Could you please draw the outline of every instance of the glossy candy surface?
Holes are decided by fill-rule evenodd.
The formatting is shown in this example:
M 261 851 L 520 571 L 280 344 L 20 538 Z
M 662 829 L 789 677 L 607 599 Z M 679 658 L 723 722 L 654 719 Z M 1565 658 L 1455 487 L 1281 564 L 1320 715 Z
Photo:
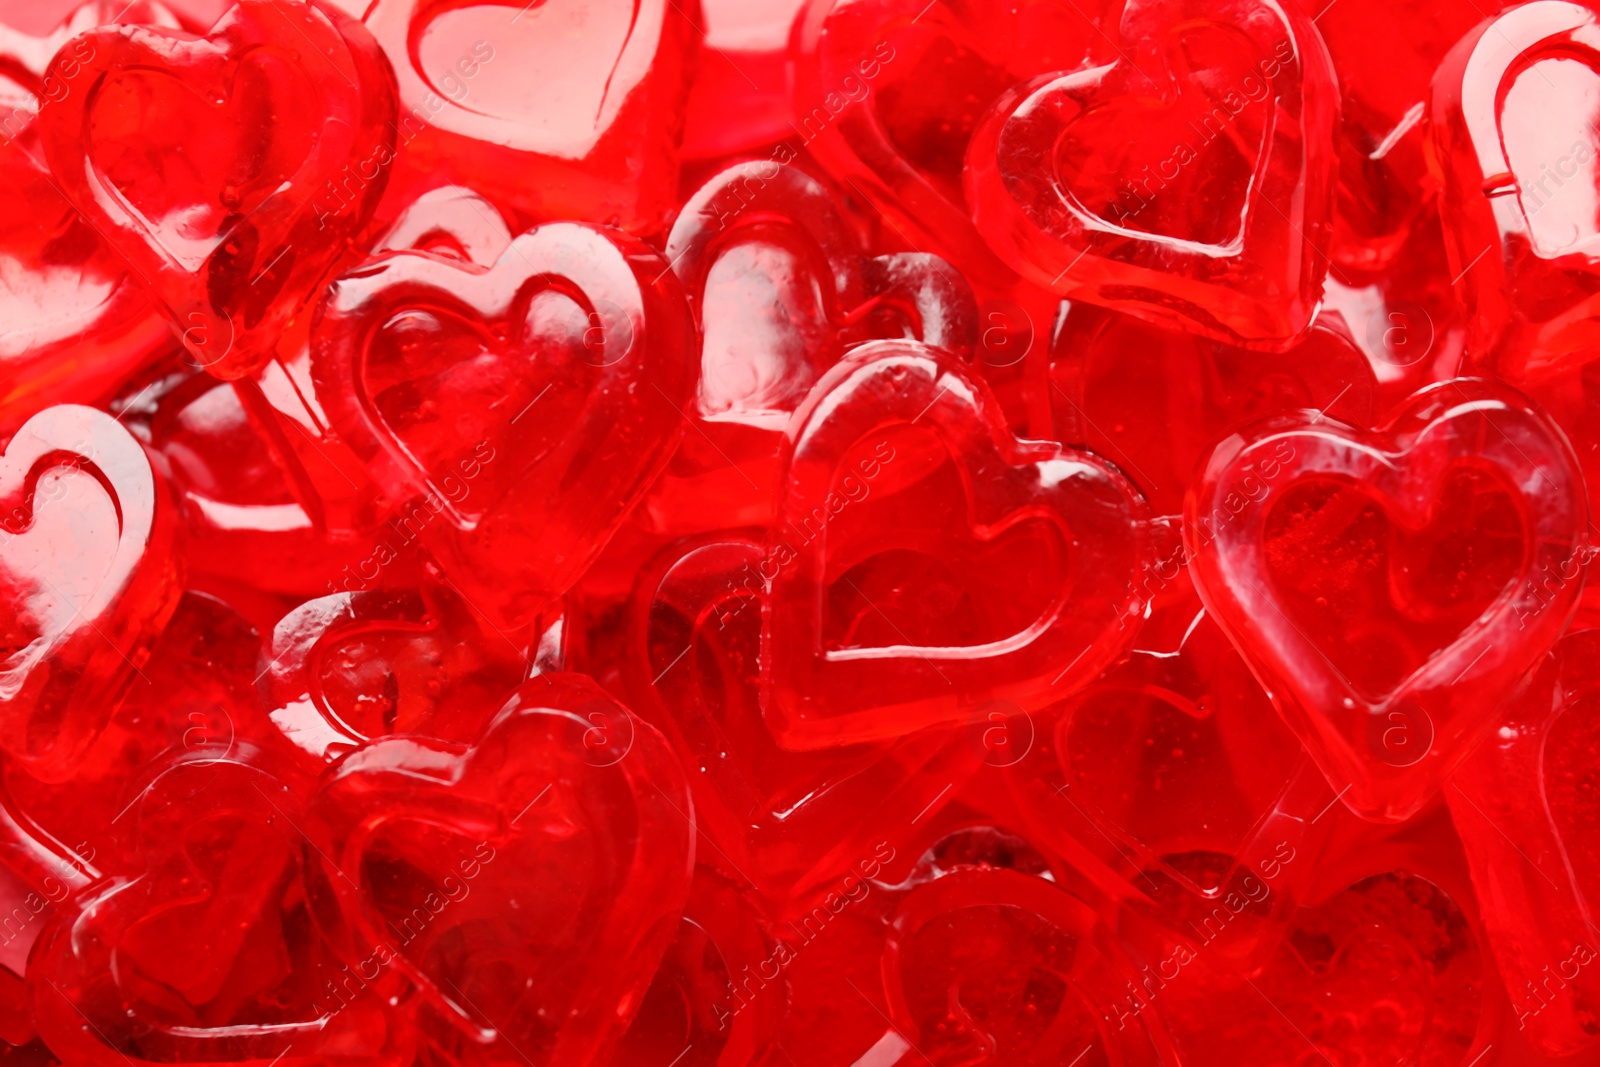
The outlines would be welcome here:
M 1053 345 L 1049 396 L 1055 433 L 1062 440 L 1081 443 L 1116 463 L 1139 487 L 1159 514 L 1178 515 L 1201 458 L 1230 429 L 1274 415 L 1312 408 L 1335 420 L 1358 425 L 1370 425 L 1376 409 L 1378 386 L 1367 358 L 1356 346 L 1341 315 L 1324 314 L 1301 343 L 1283 354 L 1259 353 L 1141 324 L 1138 320 L 1075 303 L 1065 317 Z
M 280 733 L 317 763 L 334 760 L 365 741 L 393 734 L 420 734 L 462 742 L 473 740 L 505 695 L 519 683 L 528 669 L 517 648 L 489 630 L 448 587 L 418 589 L 345 591 L 306 602 L 283 617 L 265 648 L 268 664 L 255 679 L 263 685 L 266 709 Z
M 1059 292 L 1231 343 L 1282 349 L 1309 327 L 1323 276 L 1332 197 L 1337 91 L 1327 51 L 1310 22 L 1293 8 L 1244 0 L 1184 0 L 1162 3 L 1133 1 L 1124 6 L 1112 39 L 1116 60 L 1078 72 L 1046 76 L 1013 89 L 995 102 L 967 148 L 965 180 L 974 220 L 1003 258 L 1028 280 Z M 1130 124 L 1145 127 L 1139 138 L 1125 136 Z
M 1589 519 L 1577 463 L 1560 431 L 1524 397 L 1504 386 L 1468 379 L 1441 383 L 1415 395 L 1387 428 L 1374 432 L 1344 427 L 1314 412 L 1268 420 L 1220 442 L 1189 499 L 1184 533 L 1198 591 L 1264 683 L 1280 695 L 1280 709 L 1352 809 L 1375 818 L 1403 819 L 1415 813 L 1491 725 L 1503 701 L 1571 618 L 1582 586 L 1580 556 Z
M 1102 40 L 1095 24 L 1102 5 L 1051 1 L 1006 5 L 936 0 L 932 7 L 911 0 L 811 0 L 794 23 L 792 46 L 796 59 L 795 121 L 797 138 L 843 184 L 871 202 L 912 247 L 932 251 L 951 261 L 987 294 L 1015 288 L 1017 273 L 992 251 L 973 223 L 962 177 L 966 147 L 987 107 L 1009 88 L 1048 73 L 1074 69 L 1101 52 Z
M 407 736 L 372 741 L 324 777 L 311 814 L 328 891 L 337 899 L 339 936 L 355 966 L 397 970 L 418 987 L 422 1036 L 444 1062 L 498 1063 L 519 1048 L 533 1049 L 546 1064 L 584 1063 L 613 1040 L 650 981 L 686 899 L 692 874 L 691 806 L 682 771 L 659 735 L 583 677 L 554 675 L 527 682 L 470 746 Z
M 1341 112 L 1337 139 L 1339 166 L 1330 252 L 1336 275 L 1365 279 L 1386 272 L 1401 253 L 1413 230 L 1429 222 L 1428 208 L 1438 191 L 1437 178 L 1428 172 L 1426 115 L 1432 76 L 1446 54 L 1487 12 L 1468 0 L 1406 0 L 1400 3 L 1310 4 L 1306 6 L 1330 52 L 1339 83 Z
M 172 611 L 179 588 L 172 548 L 170 501 L 137 442 L 110 415 L 82 406 L 56 406 L 32 417 L 11 439 L 0 462 L 0 490 L 7 504 L 0 544 L 0 583 L 5 591 L 5 687 L 0 692 L 0 717 L 6 722 L 3 748 L 44 777 L 70 776 L 76 759 L 105 725 L 112 705 Z
M 348 0 L 389 59 L 399 91 L 397 183 L 408 197 L 440 183 L 465 182 L 500 203 L 541 219 L 569 219 L 617 225 L 633 231 L 651 231 L 671 209 L 686 98 L 701 30 L 696 3 L 683 6 L 668 0 L 549 0 L 536 4 L 442 3 L 437 0 Z
M 63 100 L 72 88 L 66 79 L 93 50 L 86 42 L 74 43 L 66 63 L 52 75 L 46 72 L 54 55 L 82 31 L 111 22 L 177 27 L 176 17 L 158 3 L 91 0 L 46 35 L 37 36 L 0 24 L 0 179 L 7 193 L 0 207 L 0 394 L 9 431 L 40 408 L 56 402 L 95 402 L 160 349 L 168 335 L 133 274 L 63 196 L 50 174 L 39 141 L 37 114 Z
M 1519 1025 L 1527 1028 L 1538 1046 L 1558 1055 L 1593 1049 L 1599 1039 L 1591 1019 L 1599 991 L 1596 974 L 1586 967 L 1595 955 L 1596 938 L 1590 925 L 1600 880 L 1593 830 L 1599 812 L 1594 791 L 1597 728 L 1594 716 L 1596 632 L 1581 628 L 1565 637 L 1541 664 L 1528 691 L 1463 768 L 1447 797 L 1482 893 L 1496 893 L 1502 905 L 1484 916 L 1489 937 L 1498 955 Z M 1569 997 L 1553 998 L 1540 988 L 1550 967 L 1570 986 Z
M 1435 78 L 1430 113 L 1436 155 L 1443 171 L 1441 210 L 1459 290 L 1470 313 L 1469 337 L 1477 357 L 1514 382 L 1538 378 L 1587 360 L 1595 338 L 1593 281 L 1600 252 L 1595 214 L 1588 206 L 1596 188 L 1596 132 L 1587 118 L 1590 92 L 1600 71 L 1593 38 L 1600 15 L 1583 5 L 1550 0 L 1514 7 L 1466 35 L 1444 60 Z
M 257 1063 L 400 1064 L 409 1063 L 411 1035 L 379 992 L 366 989 L 337 1012 L 327 1010 L 323 985 L 338 975 L 338 960 L 309 917 L 297 789 L 274 778 L 249 750 L 202 749 L 186 754 L 161 771 L 138 798 L 133 825 L 145 866 L 137 874 L 98 881 L 54 914 L 36 950 L 33 1012 L 47 1041 L 72 1063 Z
M 823 185 L 796 168 L 773 162 L 742 164 L 717 174 L 687 200 L 667 237 L 665 253 L 683 284 L 702 334 L 699 386 L 686 411 L 690 426 L 666 474 L 643 506 L 654 524 L 667 532 L 695 532 L 709 525 L 722 530 L 745 522 L 768 526 L 781 474 L 779 463 L 784 426 L 821 376 L 848 349 L 875 338 L 912 337 L 969 360 L 977 337 L 975 299 L 963 278 L 941 259 L 917 252 L 866 258 L 839 204 Z
M 58 52 L 45 76 L 62 84 L 61 98 L 39 112 L 39 136 L 55 182 L 85 220 L 125 258 L 194 361 L 219 376 L 232 379 L 255 369 L 269 356 L 281 332 L 303 316 L 375 207 L 393 153 L 395 104 L 390 76 L 370 35 L 349 19 L 310 3 L 242 0 L 203 39 L 180 31 L 137 26 L 91 31 Z
M 764 707 L 782 745 L 808 749 L 901 737 L 924 727 L 965 724 L 995 699 L 1034 707 L 1081 684 L 1114 659 L 1131 631 L 1116 626 L 1153 551 L 1146 502 L 1116 469 L 1092 454 L 1011 438 L 986 390 L 940 351 L 907 341 L 864 345 L 825 377 L 791 423 L 786 482 L 761 568 L 771 591 L 763 613 Z
M 1007 0 L 0 0 L 0 1065 L 104 1067 L 1591 1067 L 1600 1057 L 1600 606 L 1589 490 L 1600 487 L 1600 364 L 1591 324 L 1600 197 L 1600 7 L 1575 0 Z
M 697 347 L 678 288 L 665 263 L 627 236 L 564 222 L 518 236 L 492 263 L 477 264 L 423 252 L 394 252 L 338 280 L 331 288 L 316 330 L 312 372 L 332 423 L 368 464 L 374 478 L 453 581 L 501 626 L 520 627 L 571 585 L 667 461 L 681 431 L 682 404 L 696 377 L 690 360 Z
M 811 752 L 790 752 L 780 746 L 761 710 L 759 652 L 765 595 L 761 567 L 770 560 L 759 541 L 729 534 L 676 545 L 645 571 L 630 608 L 631 659 L 624 665 L 624 680 L 640 712 L 659 725 L 686 764 L 698 772 L 691 778 L 700 825 L 719 850 L 705 860 L 753 880 L 773 900 L 783 900 L 837 874 L 892 821 L 930 812 L 954 783 L 976 771 L 982 751 L 959 731 L 932 729 L 881 744 L 861 744 Z M 864 807 L 879 813 L 869 824 L 858 817 Z

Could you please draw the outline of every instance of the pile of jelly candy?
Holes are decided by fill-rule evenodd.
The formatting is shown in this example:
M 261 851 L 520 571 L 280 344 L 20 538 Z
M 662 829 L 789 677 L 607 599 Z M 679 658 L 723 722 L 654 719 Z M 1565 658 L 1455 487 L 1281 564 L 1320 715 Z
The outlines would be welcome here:
M 50 1067 L 1596 1067 L 1600 1042 L 1600 593 L 1584 590 L 1599 545 L 1587 487 L 1600 487 L 1600 6 L 1565 0 L 793 0 L 90 0 L 0 0 L 0 1063 Z

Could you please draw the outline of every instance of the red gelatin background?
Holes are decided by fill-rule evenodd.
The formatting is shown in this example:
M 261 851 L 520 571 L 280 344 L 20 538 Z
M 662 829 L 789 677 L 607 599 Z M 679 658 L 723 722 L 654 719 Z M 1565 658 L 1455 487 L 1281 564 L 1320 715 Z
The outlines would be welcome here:
M 1595 1067 L 1600 1055 L 1600 620 L 1590 486 L 1599 486 L 1600 6 L 1575 0 L 1333 0 L 0 0 L 0 1062 L 48 1067 Z

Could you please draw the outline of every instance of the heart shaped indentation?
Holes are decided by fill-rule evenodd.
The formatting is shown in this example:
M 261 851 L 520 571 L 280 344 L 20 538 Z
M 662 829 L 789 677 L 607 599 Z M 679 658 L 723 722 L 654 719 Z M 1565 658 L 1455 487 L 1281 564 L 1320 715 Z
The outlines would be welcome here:
M 700 769 L 693 779 L 697 823 L 717 847 L 703 862 L 727 865 L 729 876 L 750 879 L 775 901 L 801 898 L 818 885 L 837 876 L 881 839 L 886 827 L 932 814 L 952 789 L 978 768 L 975 754 L 955 737 L 935 731 L 886 745 L 862 745 L 811 752 L 793 752 L 780 748 L 759 708 L 759 653 L 764 577 L 772 562 L 758 541 L 726 535 L 709 535 L 666 550 L 641 574 L 630 611 L 632 651 L 624 666 L 624 678 L 636 707 L 665 734 L 686 765 Z M 865 809 L 878 813 L 866 823 L 858 816 Z
M 793 165 L 742 163 L 715 174 L 685 201 L 664 248 L 702 329 L 700 386 L 688 413 L 692 429 L 645 507 L 654 525 L 665 534 L 770 522 L 783 428 L 819 378 L 848 348 L 874 338 L 914 337 L 968 359 L 976 341 L 974 301 L 965 280 L 936 256 L 910 252 L 869 258 L 836 199 L 821 183 Z
M 272 724 L 263 716 L 256 687 L 261 640 L 247 621 L 220 600 L 192 591 L 185 593 L 140 672 L 116 706 L 104 732 L 86 749 L 71 778 L 64 782 L 40 782 L 15 760 L 5 765 L 5 788 L 16 808 L 29 821 L 111 874 L 136 872 L 138 864 L 115 833 L 123 820 L 109 822 L 106 814 L 130 811 L 145 768 L 203 747 L 228 752 L 247 742 L 265 746 L 278 742 Z
M 640 0 L 603 0 L 597 4 L 572 0 L 539 0 L 526 6 L 487 3 L 436 5 L 437 11 L 413 24 L 410 45 L 416 68 L 438 97 L 459 102 L 465 111 L 516 126 L 522 139 L 547 154 L 568 159 L 583 159 L 616 120 L 617 113 L 649 69 L 629 60 L 630 37 L 640 27 Z M 456 66 L 461 57 L 483 52 L 489 42 L 496 57 L 514 57 L 514 62 L 484 61 L 478 73 L 466 80 Z
M 39 133 L 52 175 L 68 199 L 133 268 L 192 357 L 217 376 L 232 380 L 256 371 L 269 357 L 285 331 L 300 319 L 375 208 L 394 158 L 395 116 L 392 82 L 378 47 L 360 25 L 337 11 L 306 3 L 240 0 L 205 38 L 150 26 L 103 28 L 84 34 L 58 52 L 48 73 L 67 89 L 38 115 Z
M 409 308 L 380 325 L 368 348 L 365 387 L 379 416 L 436 486 L 461 485 L 457 507 L 464 523 L 476 522 L 504 488 L 503 472 L 550 453 L 564 429 L 578 420 L 601 375 L 596 352 L 585 342 L 591 328 L 590 311 L 559 291 L 546 290 L 529 299 L 518 324 L 475 322 L 451 309 Z M 513 420 L 538 402 L 537 416 L 518 426 Z M 483 458 L 496 456 L 511 459 L 496 466 Z M 469 480 L 468 473 L 476 469 L 482 472 Z
M 1460 906 L 1432 882 L 1408 871 L 1396 870 L 1361 879 L 1317 906 L 1300 908 L 1284 941 L 1263 972 L 1247 982 L 1204 963 L 1190 963 L 1153 993 L 1150 1003 L 1161 1006 L 1187 1063 L 1210 1067 L 1239 1062 L 1356 1063 L 1466 1063 L 1478 1040 L 1486 964 L 1475 934 Z
M 1282 351 L 1301 337 L 1314 318 L 1327 265 L 1320 248 L 1331 223 L 1337 90 L 1331 63 L 1310 19 L 1294 7 L 1187 0 L 1175 5 L 1136 1 L 1121 8 L 1113 61 L 1083 70 L 1045 74 L 998 99 L 967 147 L 965 182 L 974 220 L 1000 257 L 1029 281 L 1058 293 L 1231 344 Z M 1130 127 L 1147 131 L 1137 139 L 1126 136 Z
M 310 601 L 283 617 L 273 634 L 262 682 L 270 698 L 270 716 L 282 733 L 321 766 L 368 740 L 393 735 L 412 735 L 464 742 L 472 740 L 525 675 L 527 666 L 514 645 L 483 629 L 466 604 L 446 588 L 425 587 L 415 591 L 345 593 Z
M 935 1065 L 1073 1062 L 1101 1065 L 1119 1062 L 1119 1046 L 1138 1044 L 1108 1030 L 1104 1006 L 1119 994 L 1118 965 L 1106 955 L 1098 922 L 1086 904 L 1043 879 L 1012 870 L 981 868 L 955 870 L 910 891 L 894 913 L 884 950 L 883 979 L 894 1025 Z
M 54 402 L 96 403 L 153 356 L 170 337 L 129 268 L 61 194 L 40 151 L 35 116 L 40 109 L 54 106 L 72 87 L 59 73 L 46 80 L 50 59 L 80 32 L 107 24 L 179 26 L 171 11 L 153 0 L 138 0 L 125 6 L 113 0 L 89 0 L 50 32 L 38 38 L 0 24 L 0 186 L 9 192 L 0 208 L 0 411 L 0 429 L 11 432 L 31 415 Z M 70 54 L 75 58 L 87 52 L 80 42 Z
M 1495 473 L 1463 468 L 1445 479 L 1416 526 L 1408 516 L 1393 516 L 1384 499 L 1357 483 L 1335 479 L 1304 479 L 1286 488 L 1270 506 L 1264 534 L 1269 585 L 1285 612 L 1365 699 L 1376 704 L 1453 642 L 1506 592 L 1522 566 L 1527 533 L 1517 509 L 1516 490 Z
M 520 235 L 489 265 L 416 251 L 386 254 L 335 282 L 313 333 L 312 368 L 317 394 L 332 423 L 400 511 L 398 526 L 405 541 L 425 544 L 460 591 L 503 630 L 520 629 L 582 574 L 672 455 L 693 381 L 696 337 L 669 267 L 644 245 L 616 232 L 574 224 L 553 224 Z
M 226 259 L 254 261 L 260 236 L 247 220 L 298 174 L 317 144 L 315 131 L 297 124 L 270 122 L 272 114 L 301 114 L 316 106 L 316 97 L 287 58 L 257 50 L 238 63 L 229 82 L 197 86 L 179 74 L 150 68 L 119 72 L 100 83 L 87 113 L 87 143 L 84 149 L 95 179 L 116 197 L 125 211 L 138 220 L 159 250 L 182 271 L 197 274 L 220 247 Z M 221 142 L 200 153 L 187 147 L 195 129 L 213 129 Z M 143 124 L 137 146 L 128 138 L 128 115 L 139 114 Z
M 1378 432 L 1342 426 L 1315 411 L 1268 421 L 1240 431 L 1217 446 L 1190 495 L 1184 527 L 1195 583 L 1208 608 L 1276 699 L 1281 712 L 1350 808 L 1371 818 L 1398 819 L 1414 814 L 1488 727 L 1500 704 L 1565 626 L 1580 592 L 1588 508 L 1577 461 L 1559 429 L 1523 396 L 1499 384 L 1459 379 L 1422 390 Z
M 702 30 L 694 17 L 667 0 L 534 0 L 526 4 L 503 0 L 372 0 L 363 20 L 388 57 L 399 89 L 405 154 L 400 157 L 397 183 L 408 197 L 445 181 L 462 183 L 532 216 L 618 225 L 634 233 L 654 230 L 676 203 L 678 141 Z
M 35 1014 L 47 1043 L 71 1063 L 255 1063 L 380 1065 L 395 1067 L 413 1061 L 414 1033 L 393 1007 L 394 981 L 380 978 L 334 986 L 346 973 L 311 918 L 300 797 L 305 782 L 272 773 L 273 762 L 258 750 L 242 745 L 234 751 L 202 747 L 161 765 L 130 816 L 143 866 L 137 874 L 99 880 L 71 899 L 50 922 L 36 947 L 30 970 Z
M 471 1064 L 500 1063 L 508 1056 L 533 1055 L 550 1064 L 586 1064 L 625 1030 L 677 925 L 693 872 L 691 805 L 682 773 L 662 738 L 582 676 L 551 674 L 525 684 L 472 746 L 401 737 L 373 741 L 344 759 L 321 786 L 310 817 L 339 913 L 321 912 L 354 958 L 394 963 L 420 990 L 419 1025 L 440 1054 Z
M 873 342 L 855 351 L 826 375 L 791 423 L 787 484 L 769 540 L 771 594 L 763 631 L 763 710 L 785 748 L 811 749 L 901 737 L 927 727 L 964 723 L 995 699 L 1014 702 L 1026 710 L 1059 699 L 1098 673 L 1132 637 L 1132 628 L 1117 626 L 1154 542 L 1144 500 L 1119 473 L 1092 454 L 1015 441 L 988 390 L 940 351 L 910 342 Z
M 1152 55 L 1140 67 L 1165 83 L 1164 89 L 1123 95 L 1091 105 L 1063 128 L 1051 159 L 1054 178 L 1070 202 L 1107 225 L 1173 241 L 1174 246 L 1212 249 L 1216 253 L 1237 251 L 1242 244 L 1250 204 L 1249 191 L 1263 180 L 1262 166 L 1270 150 L 1276 120 L 1254 40 L 1235 26 L 1197 21 L 1175 31 L 1159 66 L 1151 70 Z M 1142 131 L 1137 139 L 1120 135 L 1131 128 Z

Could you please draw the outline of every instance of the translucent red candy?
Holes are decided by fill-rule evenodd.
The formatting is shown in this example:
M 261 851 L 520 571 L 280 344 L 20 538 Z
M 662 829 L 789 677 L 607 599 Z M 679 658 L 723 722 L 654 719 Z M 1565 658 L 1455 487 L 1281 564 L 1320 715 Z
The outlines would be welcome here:
M 1470 0 L 1403 0 L 1397 3 L 1358 2 L 1353 4 L 1305 4 L 1328 47 L 1339 82 L 1342 109 L 1338 133 L 1339 171 L 1330 254 L 1338 271 L 1360 279 L 1387 272 L 1415 230 L 1425 224 L 1438 183 L 1427 167 L 1427 108 L 1431 77 L 1448 50 L 1484 15 Z
M 1577 463 L 1561 432 L 1524 397 L 1502 385 L 1464 378 L 1440 383 L 1414 396 L 1381 431 L 1357 430 L 1312 411 L 1255 424 L 1223 439 L 1206 461 L 1185 515 L 1185 538 L 1198 591 L 1259 676 L 1278 697 L 1280 710 L 1352 810 L 1375 819 L 1404 819 L 1416 813 L 1503 710 L 1502 704 L 1569 621 L 1576 607 L 1580 583 L 1559 578 L 1578 569 L 1590 518 Z
M 699 386 L 685 412 L 690 427 L 669 468 L 643 506 L 645 515 L 663 532 L 683 533 L 771 523 L 784 425 L 818 380 L 846 349 L 875 338 L 912 336 L 969 360 L 976 345 L 977 319 L 973 296 L 964 279 L 940 258 L 916 252 L 866 258 L 840 205 L 823 185 L 795 167 L 772 162 L 740 164 L 715 175 L 687 199 L 666 237 L 666 253 L 701 327 Z
M 3 748 L 38 776 L 58 780 L 71 776 L 84 750 L 104 728 L 122 690 L 138 671 L 133 656 L 143 659 L 173 610 L 181 586 L 172 547 L 172 518 L 166 490 L 136 440 L 110 415 L 84 406 L 59 405 L 31 417 L 10 440 L 0 461 L 0 495 L 8 504 L 0 526 L 0 583 L 6 595 L 3 615 L 6 683 L 0 690 Z
M 1228 427 L 1309 408 L 1342 422 L 1369 426 L 1378 407 L 1378 385 L 1367 356 L 1357 347 L 1342 316 L 1324 312 L 1301 343 L 1281 354 L 1259 353 L 1156 327 L 1087 305 L 1075 304 L 1063 319 L 1055 337 L 1049 374 L 1052 426 L 1059 440 L 1081 443 L 1118 465 L 1138 486 L 1159 514 L 1178 515 L 1201 458 Z
M 496 202 L 542 219 L 579 218 L 606 222 L 639 232 L 654 229 L 673 206 L 685 104 L 701 29 L 691 11 L 669 0 L 622 3 L 440 4 L 431 0 L 345 0 L 344 5 L 361 17 L 388 57 L 399 91 L 397 186 L 408 198 L 435 184 L 462 182 L 483 192 Z
M 1050 0 L 1017 5 L 938 0 L 930 7 L 912 0 L 811 0 L 796 19 L 793 32 L 797 86 L 793 120 L 799 141 L 853 193 L 870 201 L 907 245 L 939 254 L 956 265 L 986 294 L 1017 286 L 1017 273 L 996 255 L 973 222 L 962 175 L 968 143 L 988 106 L 1008 89 L 1048 73 L 1077 68 L 1104 47 L 1095 23 L 1102 5 Z
M 1146 502 L 1114 467 L 1092 454 L 1011 438 L 988 391 L 946 354 L 927 345 L 885 341 L 860 347 L 820 381 L 790 425 L 785 480 L 758 573 L 768 589 L 763 615 L 763 709 L 780 744 L 799 751 L 900 737 L 926 727 L 956 725 L 979 718 L 986 706 L 1002 699 L 1033 710 L 1091 678 L 1119 654 L 1133 630 L 1121 624 L 1153 549 Z
M 301 1063 L 402 1065 L 411 1061 L 414 1036 L 391 1001 L 370 988 L 329 1010 L 323 985 L 343 976 L 330 942 L 311 920 L 310 864 L 300 833 L 304 789 L 273 775 L 270 763 L 245 745 L 187 752 L 162 768 L 135 799 L 129 822 L 144 864 L 130 876 L 98 880 L 56 910 L 31 957 L 32 1009 L 46 1043 L 71 1063 L 170 1062 L 269 1062 L 285 1048 L 298 1048 Z
M 696 346 L 680 291 L 666 262 L 631 237 L 592 226 L 562 223 L 534 229 L 512 241 L 492 263 L 467 262 L 427 252 L 394 252 L 340 278 L 330 288 L 316 328 L 312 367 L 320 402 L 336 431 L 360 454 L 413 537 L 427 546 L 451 580 L 500 627 L 523 627 L 571 586 L 670 458 L 695 370 L 687 361 Z
M 967 148 L 965 182 L 974 220 L 1002 256 L 1024 277 L 1074 299 L 1082 299 L 1231 343 L 1283 348 L 1309 328 L 1323 279 L 1332 200 L 1337 92 L 1327 52 L 1309 20 L 1294 8 L 1252 0 L 1129 0 L 1109 40 L 1115 59 L 1101 65 L 1016 86 L 995 102 Z
M 304 316 L 375 207 L 395 151 L 393 81 L 369 32 L 343 15 L 311 4 L 242 0 L 202 39 L 181 31 L 135 26 L 90 31 L 58 52 L 44 78 L 61 86 L 60 98 L 38 112 L 39 134 L 54 181 L 84 220 L 123 256 L 196 362 L 225 379 L 248 373 L 267 359 L 283 332 Z
M 46 35 L 38 36 L 0 24 L 0 181 L 6 193 L 0 204 L 0 395 L 7 432 L 14 432 L 22 420 L 50 403 L 100 401 L 158 349 L 167 334 L 131 271 L 63 197 L 44 160 L 38 140 L 37 112 L 58 102 L 70 92 L 65 66 L 54 75 L 46 74 L 51 58 L 79 32 L 108 22 L 177 26 L 176 18 L 158 3 L 97 0 L 82 7 Z M 69 63 L 86 54 L 89 46 L 77 43 Z
M 1471 30 L 1452 50 L 1438 70 L 1430 110 L 1435 152 L 1443 170 L 1441 209 L 1457 284 L 1469 317 L 1469 342 L 1475 358 L 1514 382 L 1540 378 L 1586 361 L 1595 337 L 1592 279 L 1597 269 L 1596 220 L 1585 199 L 1597 180 L 1596 135 L 1590 123 L 1571 120 L 1581 113 L 1597 74 L 1591 39 L 1600 15 L 1584 5 L 1548 0 L 1517 6 Z
M 621 669 L 631 704 L 663 731 L 685 765 L 695 771 L 691 778 L 699 827 L 716 849 L 703 861 L 750 881 L 775 902 L 802 894 L 843 873 L 874 840 L 876 821 L 860 821 L 859 811 L 870 808 L 882 818 L 911 818 L 942 799 L 938 793 L 976 771 L 983 751 L 948 731 L 922 731 L 884 745 L 849 745 L 806 753 L 784 749 L 761 713 L 759 656 L 765 594 L 759 568 L 770 558 L 760 541 L 730 533 L 694 539 L 668 549 L 644 571 L 629 608 L 629 654 Z
M 1539 1047 L 1555 1055 L 1568 1055 L 1595 1047 L 1594 1007 L 1600 994 L 1595 973 L 1584 969 L 1596 954 L 1589 916 L 1600 893 L 1600 859 L 1594 830 L 1600 813 L 1595 794 L 1597 757 L 1600 753 L 1600 726 L 1596 720 L 1596 631 L 1584 627 L 1563 638 L 1538 669 L 1526 694 L 1512 705 L 1502 724 L 1465 764 L 1447 798 L 1460 825 L 1475 879 L 1498 886 L 1501 905 L 1483 916 L 1488 936 L 1495 950 L 1518 1022 Z M 1546 985 L 1553 968 L 1560 986 Z M 1570 992 L 1570 997 L 1551 997 L 1558 988 Z
M 1600 8 L 1559 0 L 1478 9 L 1468 0 L 635 0 L 0 0 L 0 1065 L 120 1067 L 1593 1067 L 1600 1049 L 1600 595 L 1585 587 L 1597 549 L 1588 489 L 1600 485 L 1600 365 L 1595 322 Z
M 500 1063 L 528 1048 L 549 1064 L 583 1064 L 614 1042 L 651 981 L 686 899 L 692 873 L 693 829 L 684 772 L 659 735 L 585 678 L 551 674 L 520 688 L 469 746 L 407 735 L 371 741 L 326 774 L 312 804 L 310 832 L 323 864 L 321 906 L 336 911 L 324 920 L 357 958 L 364 988 L 402 978 L 417 989 L 421 1038 L 445 1062 Z

